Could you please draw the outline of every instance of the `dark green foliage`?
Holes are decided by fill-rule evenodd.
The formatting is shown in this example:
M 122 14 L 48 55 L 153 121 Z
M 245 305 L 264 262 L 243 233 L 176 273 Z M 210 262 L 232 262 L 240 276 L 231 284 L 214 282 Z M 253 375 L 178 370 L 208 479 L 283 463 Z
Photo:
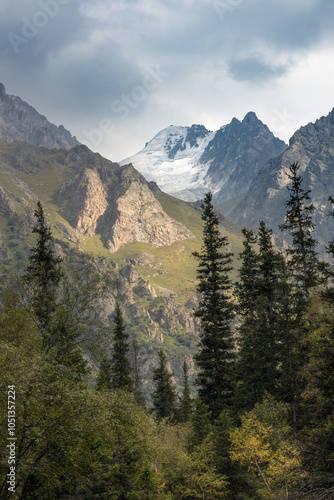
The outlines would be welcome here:
M 233 466 L 229 454 L 230 444 L 230 433 L 235 425 L 233 418 L 232 418 L 229 410 L 223 410 L 219 417 L 215 420 L 213 428 L 213 439 L 216 457 L 216 463 L 217 471 L 222 474 L 227 475 L 229 478 L 233 473 Z
M 180 405 L 178 415 L 179 413 L 179 421 L 185 423 L 190 419 L 192 412 L 192 402 L 190 392 L 188 373 L 188 368 L 186 363 L 184 360 L 183 369 L 183 388 L 182 395 L 180 401 Z
M 199 395 L 212 411 L 212 415 L 215 419 L 225 407 L 230 406 L 233 393 L 232 368 L 234 357 L 234 344 L 232 339 L 231 322 L 234 316 L 234 310 L 230 294 L 231 288 L 231 282 L 228 274 L 231 270 L 231 253 L 227 251 L 228 241 L 226 237 L 221 235 L 219 228 L 219 220 L 213 209 L 211 193 L 207 193 L 202 204 L 202 218 L 204 222 L 202 252 L 192 254 L 199 260 L 197 275 L 199 282 L 197 289 L 201 294 L 199 306 L 195 311 L 195 316 L 200 319 L 201 330 L 198 353 L 195 357 L 198 373 L 196 382 L 199 387 Z
M 286 203 L 287 210 L 284 223 L 279 227 L 283 231 L 287 230 L 292 237 L 292 247 L 287 250 L 289 258 L 289 264 L 292 270 L 296 284 L 296 292 L 302 302 L 308 297 L 310 288 L 314 287 L 319 283 L 318 264 L 316 248 L 317 241 L 311 236 L 314 229 L 313 216 L 315 208 L 313 203 L 308 203 L 310 200 L 310 190 L 306 191 L 302 188 L 302 179 L 298 172 L 301 166 L 294 162 L 290 166 L 290 174 L 287 175 L 291 181 L 291 186 L 287 186 L 291 196 Z
M 203 403 L 201 398 L 197 397 L 194 402 L 194 406 L 193 411 L 191 418 L 191 431 L 188 437 L 188 441 L 189 449 L 193 450 L 202 443 L 212 430 L 212 413 L 207 405 Z
M 152 394 L 152 398 L 157 417 L 160 419 L 167 417 L 171 417 L 175 415 L 176 407 L 176 395 L 172 380 L 173 375 L 168 372 L 166 365 L 166 354 L 160 349 L 158 353 L 159 363 L 153 372 L 153 381 L 155 385 L 155 390 Z
M 126 332 L 120 305 L 117 301 L 115 311 L 113 335 L 113 350 L 111 362 L 111 387 L 117 389 L 121 389 L 129 391 L 133 391 L 133 380 L 131 374 L 131 367 L 128 355 L 130 348 L 128 341 L 128 335 Z
M 240 270 L 240 278 L 236 286 L 236 293 L 239 300 L 238 308 L 241 319 L 241 323 L 238 329 L 238 338 L 239 348 L 237 364 L 237 375 L 238 381 L 236 402 L 238 407 L 244 409 L 251 409 L 255 403 L 261 401 L 266 391 L 275 394 L 281 391 L 281 377 L 286 368 L 284 356 L 285 342 L 292 340 L 285 333 L 290 333 L 289 290 L 288 277 L 283 258 L 274 248 L 272 242 L 272 231 L 267 229 L 263 221 L 261 221 L 258 235 L 259 253 L 255 252 L 254 247 L 256 242 L 253 232 L 244 230 L 244 250 L 240 255 L 242 262 Z
M 37 220 L 36 224 L 33 229 L 33 233 L 37 234 L 37 239 L 36 246 L 31 249 L 31 254 L 29 258 L 29 264 L 26 271 L 25 279 L 30 289 L 31 295 L 31 304 L 39 325 L 42 330 L 45 341 L 46 349 L 52 346 L 54 340 L 49 337 L 52 321 L 52 317 L 57 305 L 57 292 L 60 282 L 63 277 L 61 266 L 62 259 L 55 256 L 53 245 L 53 238 L 51 230 L 46 221 L 42 205 L 39 200 L 34 214 Z
M 112 375 L 111 361 L 108 357 L 103 356 L 100 362 L 99 372 L 96 385 L 97 390 L 105 389 L 109 391 L 112 387 L 111 381 Z
M 284 223 L 280 227 L 281 231 L 287 230 L 292 238 L 292 247 L 287 249 L 287 263 L 292 275 L 292 288 L 290 309 L 293 313 L 289 315 L 288 327 L 283 344 L 285 350 L 282 383 L 282 394 L 285 394 L 285 401 L 290 402 L 293 409 L 293 418 L 296 423 L 300 394 L 302 390 L 300 383 L 300 373 L 306 361 L 308 354 L 308 346 L 306 341 L 307 333 L 303 318 L 310 296 L 311 289 L 319 285 L 322 278 L 320 272 L 321 266 L 318 259 L 316 249 L 317 242 L 312 235 L 314 229 L 313 216 L 315 208 L 310 201 L 310 190 L 306 191 L 302 188 L 302 180 L 299 172 L 300 166 L 295 162 L 290 165 L 290 172 L 289 177 L 291 184 L 288 188 L 290 196 L 286 204 L 287 210 Z M 279 327 L 283 330 L 284 326 L 282 321 Z
M 138 404 L 144 407 L 145 407 L 145 399 L 142 390 L 139 370 L 138 357 L 138 344 L 136 339 L 133 339 L 132 343 L 134 355 L 134 395 L 136 400 Z
M 33 318 L 40 331 L 43 342 L 44 351 L 50 355 L 55 362 L 65 365 L 71 368 L 75 377 L 82 378 L 88 371 L 87 364 L 82 355 L 82 351 L 76 341 L 80 335 L 81 319 L 84 315 L 84 310 L 88 304 L 83 304 L 81 298 L 85 295 L 83 283 L 82 289 L 78 292 L 65 274 L 64 269 L 64 264 L 61 258 L 55 255 L 54 246 L 54 241 L 51 230 L 46 221 L 42 204 L 38 201 L 35 216 L 37 220 L 32 232 L 37 234 L 36 246 L 32 248 L 28 266 L 23 277 L 23 285 L 21 289 L 22 301 L 29 313 Z
M 244 228 L 242 231 L 244 238 L 243 242 L 244 250 L 239 255 L 239 257 L 242 262 L 239 271 L 239 281 L 235 284 L 235 289 L 238 299 L 238 313 L 244 318 L 244 322 L 252 324 L 254 322 L 255 316 L 256 301 L 258 296 L 259 288 L 259 258 L 257 253 L 254 249 L 254 245 L 256 244 L 256 237 L 253 232 Z
M 258 307 L 260 282 L 259 267 L 259 257 L 254 248 L 256 241 L 254 233 L 243 228 L 244 242 L 243 240 L 244 249 L 240 256 L 242 262 L 239 273 L 239 280 L 235 286 L 236 295 L 238 299 L 238 312 L 241 318 L 241 322 L 238 329 L 238 340 L 239 348 L 237 360 L 237 371 L 236 404 L 238 408 L 246 408 L 254 403 L 258 398 L 258 369 L 263 369 L 258 366 L 258 350 L 261 354 L 262 346 L 257 340 L 258 332 L 257 328 L 258 316 Z

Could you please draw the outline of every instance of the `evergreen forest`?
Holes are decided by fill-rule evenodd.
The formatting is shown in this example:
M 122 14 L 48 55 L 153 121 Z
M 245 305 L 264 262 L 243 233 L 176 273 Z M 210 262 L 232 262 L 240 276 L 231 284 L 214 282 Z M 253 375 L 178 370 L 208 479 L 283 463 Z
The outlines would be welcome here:
M 129 337 L 117 291 L 117 274 L 86 254 L 76 265 L 56 252 L 52 232 L 40 201 L 35 211 L 34 246 L 22 262 L 22 273 L 1 272 L 0 305 L 0 498 L 18 500 L 267 500 L 274 499 L 328 500 L 334 498 L 334 270 L 330 263 L 334 256 L 334 241 L 328 241 L 326 263 L 318 258 L 317 241 L 313 238 L 315 206 L 311 202 L 310 191 L 305 191 L 297 162 L 290 165 L 285 218 L 281 225 L 282 232 L 289 235 L 291 244 L 280 252 L 274 244 L 271 229 L 262 220 L 256 230 L 244 229 L 236 281 L 231 281 L 232 259 L 228 238 L 222 234 L 210 191 L 201 204 L 203 235 L 201 250 L 188 257 L 197 261 L 197 290 L 199 298 L 194 314 L 201 326 L 195 363 L 197 372 L 195 387 L 190 385 L 187 362 L 183 366 L 182 388 L 176 387 L 164 349 L 152 354 L 156 359 L 153 375 L 152 406 L 143 398 L 136 340 Z M 111 289 L 116 303 L 112 328 L 106 328 L 97 313 Z M 130 360 L 130 350 L 136 354 Z

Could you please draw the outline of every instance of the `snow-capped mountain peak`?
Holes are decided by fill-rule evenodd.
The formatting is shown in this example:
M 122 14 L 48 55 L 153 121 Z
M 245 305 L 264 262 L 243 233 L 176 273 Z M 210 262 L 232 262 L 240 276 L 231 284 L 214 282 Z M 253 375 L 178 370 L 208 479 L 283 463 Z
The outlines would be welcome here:
M 208 131 L 203 125 L 181 126 L 170 126 L 160 131 L 140 152 L 122 161 L 122 165 L 132 163 L 144 176 L 149 181 L 155 181 L 162 190 L 178 198 L 188 201 L 195 201 L 202 198 L 207 191 L 211 190 L 217 202 L 241 194 L 248 188 L 249 184 L 256 176 L 260 168 L 270 159 L 281 153 L 286 147 L 283 141 L 276 139 L 266 126 L 256 117 L 255 113 L 248 113 L 242 122 L 234 118 L 229 125 L 225 125 L 215 132 Z

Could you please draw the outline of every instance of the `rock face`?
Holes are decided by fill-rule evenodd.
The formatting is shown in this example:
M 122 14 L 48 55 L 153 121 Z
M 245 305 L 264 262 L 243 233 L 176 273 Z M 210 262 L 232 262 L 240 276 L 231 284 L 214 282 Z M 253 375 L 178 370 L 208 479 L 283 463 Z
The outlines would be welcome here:
M 217 191 L 213 199 L 216 204 L 228 199 L 233 198 L 245 192 L 259 172 L 269 159 L 277 157 L 286 147 L 285 143 L 279 139 L 274 137 L 266 125 L 261 122 L 253 112 L 249 112 L 241 122 L 234 117 L 231 123 L 218 131 L 201 158 L 201 162 L 211 164 L 205 178 L 209 185 L 216 187 Z
M 7 194 L 3 186 L 0 183 L 0 214 L 6 213 L 6 212 L 10 211 L 14 211 L 14 207 L 12 202 L 10 198 Z
M 330 239 L 334 239 L 334 225 L 332 219 L 327 216 L 330 209 L 328 197 L 333 196 L 334 188 L 334 108 L 329 115 L 300 128 L 290 139 L 288 149 L 276 158 L 268 162 L 261 170 L 246 193 L 233 200 L 228 201 L 218 206 L 227 218 L 242 226 L 257 228 L 259 222 L 262 218 L 277 236 L 284 237 L 277 226 L 283 222 L 286 211 L 285 203 L 289 196 L 287 188 L 289 181 L 288 177 L 289 165 L 293 162 L 298 162 L 301 167 L 300 172 L 303 182 L 302 186 L 304 190 L 311 189 L 311 198 L 316 208 L 314 220 L 316 225 L 315 234 L 323 249 Z
M 181 199 L 189 201 L 200 200 L 209 189 L 213 192 L 213 199 L 215 203 L 232 198 L 245 192 L 264 164 L 270 159 L 276 157 L 287 147 L 284 142 L 274 137 L 266 125 L 261 122 L 254 113 L 250 111 L 241 122 L 234 118 L 230 124 L 222 127 L 216 132 L 211 132 L 201 125 L 193 125 L 189 127 L 179 127 L 171 126 L 161 131 L 137 154 L 125 160 L 121 164 L 131 163 L 150 181 L 155 181 L 163 191 Z
M 177 357 L 172 360 L 171 368 L 180 383 L 182 379 L 182 369 L 184 358 L 188 364 L 190 380 L 194 381 L 196 372 L 192 356 L 189 352 L 195 352 L 200 328 L 198 320 L 194 318 L 192 304 L 185 307 L 172 298 L 158 296 L 154 287 L 140 276 L 140 269 L 129 262 L 124 264 L 119 271 L 120 275 L 119 291 L 122 298 L 122 306 L 129 333 L 140 339 L 142 349 L 139 362 L 141 374 L 145 391 L 148 395 L 154 388 L 152 384 L 152 369 L 157 365 L 157 356 L 153 354 L 151 344 L 155 345 L 155 351 L 172 336 L 176 341 L 181 340 L 181 344 L 188 346 L 188 353 L 183 357 Z M 137 323 L 139 326 L 139 330 L 135 328 Z M 140 302 L 144 299 L 145 306 Z
M 57 203 L 61 208 L 61 212 L 64 217 L 79 233 L 89 236 L 99 233 L 110 252 L 114 252 L 126 244 L 135 241 L 149 244 L 156 247 L 171 244 L 177 241 L 192 237 L 190 231 L 166 214 L 150 189 L 148 183 L 131 165 L 121 166 L 100 159 L 99 155 L 94 155 L 84 146 L 75 149 L 82 151 L 74 171 L 69 181 L 63 183 L 58 192 Z M 74 152 L 70 150 L 69 155 Z
M 80 144 L 61 124 L 59 127 L 50 123 L 45 117 L 41 115 L 31 106 L 18 97 L 7 94 L 4 85 L 0 83 L 0 138 L 7 142 L 20 141 L 26 142 L 33 145 L 38 145 L 53 149 L 68 149 Z
M 115 251 L 126 243 L 136 241 L 150 244 L 157 247 L 171 244 L 176 241 L 185 239 L 192 236 L 190 232 L 183 226 L 172 219 L 164 212 L 160 204 L 154 197 L 147 186 L 139 181 L 135 181 L 130 183 L 125 193 L 121 196 L 110 206 L 109 213 L 105 220 L 101 221 L 101 230 L 108 240 L 108 247 L 111 252 Z

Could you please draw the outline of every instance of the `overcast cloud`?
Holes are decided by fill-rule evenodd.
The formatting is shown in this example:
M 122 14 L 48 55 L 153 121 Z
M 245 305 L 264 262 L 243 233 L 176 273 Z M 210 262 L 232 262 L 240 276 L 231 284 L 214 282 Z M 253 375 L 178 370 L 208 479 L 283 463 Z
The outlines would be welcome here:
M 0 7 L 0 56 L 1 80 L 9 94 L 18 95 L 57 125 L 62 124 L 92 149 L 117 162 L 136 152 L 159 131 L 169 125 L 189 125 L 199 122 L 214 131 L 235 117 L 241 120 L 248 111 L 253 111 L 279 137 L 286 140 L 301 126 L 329 113 L 334 105 L 334 2 L 329 0 L 205 0 L 17 0 L 2 0 Z

